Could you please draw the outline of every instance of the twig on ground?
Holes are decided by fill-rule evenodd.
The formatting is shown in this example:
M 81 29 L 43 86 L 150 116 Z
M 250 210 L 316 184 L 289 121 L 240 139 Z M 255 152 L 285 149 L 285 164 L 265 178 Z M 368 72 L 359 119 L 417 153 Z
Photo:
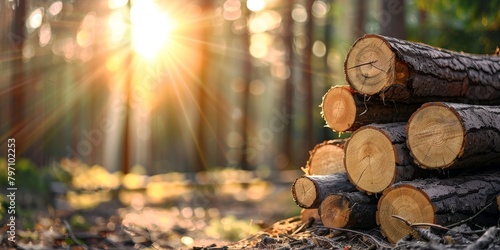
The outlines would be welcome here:
M 89 249 L 88 248 L 84 243 L 83 245 L 75 236 L 70 225 L 67 221 L 68 220 L 63 220 L 63 222 L 65 226 L 68 231 L 68 233 L 70 237 L 73 241 L 76 244 L 85 248 L 85 249 Z
M 484 249 L 488 248 L 495 238 L 499 230 L 499 228 L 495 227 L 490 227 L 482 236 L 473 243 L 469 245 L 464 249 L 467 250 L 473 250 Z
M 444 230 L 450 230 L 450 228 L 442 226 L 437 224 L 429 223 L 412 223 L 400 216 L 396 215 L 392 215 L 392 217 L 397 219 L 403 222 L 408 226 L 414 229 L 414 228 L 419 227 L 431 227 Z
M 470 217 L 459 222 L 448 225 L 447 227 L 451 228 L 468 222 L 475 218 L 476 217 L 481 213 L 487 209 L 487 208 L 493 204 L 491 201 L 489 204 L 488 204 L 480 210 L 477 213 Z
M 300 232 L 304 229 L 308 228 L 314 223 L 315 219 L 316 218 L 310 217 L 308 221 L 309 222 L 304 223 L 291 234 L 292 235 L 294 235 Z
M 377 244 L 379 248 L 392 248 L 390 245 L 386 244 L 372 235 L 357 231 L 349 229 L 341 228 L 331 228 L 331 229 L 339 231 L 348 232 L 357 234 L 370 238 L 373 242 Z

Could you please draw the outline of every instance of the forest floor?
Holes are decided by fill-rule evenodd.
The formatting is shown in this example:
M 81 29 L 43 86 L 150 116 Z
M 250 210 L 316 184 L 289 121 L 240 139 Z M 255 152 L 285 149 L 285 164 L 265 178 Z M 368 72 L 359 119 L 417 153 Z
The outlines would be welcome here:
M 68 204 L 68 198 L 57 201 L 54 209 L 32 215 L 34 222 L 18 217 L 15 243 L 9 240 L 9 229 L 7 225 L 0 229 L 1 241 L 0 249 L 191 249 L 195 250 L 210 249 L 398 249 L 500 249 L 500 228 L 496 227 L 470 234 L 462 234 L 455 231 L 472 231 L 463 224 L 454 231 L 423 233 L 419 234 L 420 238 L 407 238 L 395 244 L 388 243 L 377 228 L 369 230 L 329 229 L 314 221 L 302 222 L 299 215 L 300 211 L 292 199 L 290 190 L 292 181 L 298 173 L 294 172 L 277 183 L 249 178 L 245 181 L 235 182 L 219 182 L 215 185 L 206 184 L 185 189 L 174 186 L 166 187 L 170 197 L 160 203 L 154 201 L 146 189 L 124 190 L 111 194 L 111 198 L 91 207 L 75 209 Z M 96 200 L 98 196 L 91 196 L 90 200 Z M 217 179 L 232 179 L 226 176 Z M 82 193 L 82 197 L 88 194 Z

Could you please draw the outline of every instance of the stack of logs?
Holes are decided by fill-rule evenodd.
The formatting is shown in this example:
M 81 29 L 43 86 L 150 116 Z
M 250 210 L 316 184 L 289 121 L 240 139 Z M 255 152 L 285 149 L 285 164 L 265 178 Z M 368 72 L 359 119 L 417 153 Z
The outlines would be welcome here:
M 303 170 L 306 174 L 295 181 L 292 188 L 293 199 L 303 210 L 302 219 L 314 217 L 329 228 L 371 228 L 379 225 L 382 233 L 393 243 L 414 232 L 414 224 L 429 228 L 432 224 L 450 227 L 459 223 L 470 222 L 485 226 L 498 223 L 500 211 L 500 105 L 500 86 L 500 56 L 474 55 L 445 50 L 422 44 L 376 35 L 365 35 L 354 43 L 347 56 L 344 66 L 346 79 L 349 85 L 332 87 L 323 97 L 322 114 L 328 126 L 338 132 L 353 132 L 349 139 L 327 141 L 319 144 L 310 152 L 311 156 Z

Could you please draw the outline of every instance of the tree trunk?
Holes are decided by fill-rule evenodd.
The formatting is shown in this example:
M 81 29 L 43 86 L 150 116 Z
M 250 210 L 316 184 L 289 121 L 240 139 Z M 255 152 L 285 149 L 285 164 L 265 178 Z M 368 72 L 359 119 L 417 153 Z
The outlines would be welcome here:
M 379 201 L 376 218 L 383 234 L 387 237 L 389 241 L 394 243 L 405 236 L 411 233 L 411 228 L 401 221 L 393 217 L 393 215 L 399 216 L 411 223 L 430 223 L 442 225 L 447 225 L 461 221 L 470 217 L 486 206 L 500 191 L 500 171 L 491 171 L 473 175 L 463 175 L 459 177 L 444 179 L 423 179 L 399 183 L 390 188 L 386 189 Z M 480 221 L 481 225 L 493 224 L 498 221 L 492 217 L 498 218 L 498 215 L 488 217 L 487 214 L 481 214 L 473 219 Z
M 411 103 L 409 104 L 406 103 L 386 102 L 375 96 L 366 97 L 358 93 L 354 93 L 349 86 L 334 86 L 325 94 L 321 105 L 322 109 L 322 115 L 329 127 L 338 132 L 353 131 L 365 125 L 373 123 L 387 123 L 407 121 L 414 111 L 416 111 L 422 104 Z
M 286 70 L 289 72 L 289 76 L 285 80 L 283 97 L 284 103 L 284 112 L 287 114 L 294 114 L 294 94 L 295 96 L 294 83 L 292 73 L 294 66 L 294 51 L 293 46 L 294 36 L 293 32 L 294 26 L 294 22 L 292 16 L 292 12 L 295 1 L 293 0 L 286 0 L 285 3 L 286 8 L 283 14 L 283 38 Z M 284 124 L 283 147 L 282 154 L 289 158 L 286 168 L 290 168 L 291 164 L 290 163 L 294 161 L 293 152 L 293 134 L 294 122 L 291 121 Z
M 421 171 L 412 165 L 413 160 L 405 143 L 406 142 L 405 123 L 393 123 L 391 124 L 374 124 L 362 127 L 352 134 L 351 138 L 346 144 L 344 162 L 349 180 L 360 190 L 370 193 L 379 193 L 397 181 L 414 179 Z
M 331 228 L 372 228 L 376 226 L 376 219 L 377 200 L 361 192 L 352 192 L 350 193 L 345 193 L 331 194 L 324 199 L 319 208 L 319 215 L 324 226 Z
M 349 51 L 344 65 L 344 69 L 348 83 L 358 92 L 371 95 L 378 94 L 387 100 L 411 102 L 446 101 L 481 104 L 500 104 L 500 56 L 475 55 L 444 50 L 419 43 L 415 43 L 388 37 L 370 34 L 358 39 Z
M 422 168 L 437 169 L 466 168 L 471 167 L 497 165 L 500 163 L 500 106 L 485 106 L 450 103 L 441 103 L 428 103 L 424 105 L 412 115 L 407 126 L 407 144 L 416 163 Z
M 292 187 L 292 192 L 293 198 L 297 205 L 303 208 L 318 208 L 326 196 L 336 193 L 343 192 L 349 192 L 356 191 L 355 186 L 350 183 L 344 173 L 336 173 L 338 174 L 324 175 L 303 176 L 295 180 Z
M 310 156 L 304 168 L 302 168 L 306 175 L 324 175 L 345 172 L 344 161 L 343 163 L 344 151 L 344 145 L 347 140 L 341 139 L 333 140 L 325 141 L 321 143 L 316 145 L 313 150 L 309 152 Z
M 379 18 L 380 30 L 380 34 L 386 36 L 397 37 L 395 38 L 405 39 L 406 35 L 405 9 L 405 0 L 382 0 L 381 12 Z

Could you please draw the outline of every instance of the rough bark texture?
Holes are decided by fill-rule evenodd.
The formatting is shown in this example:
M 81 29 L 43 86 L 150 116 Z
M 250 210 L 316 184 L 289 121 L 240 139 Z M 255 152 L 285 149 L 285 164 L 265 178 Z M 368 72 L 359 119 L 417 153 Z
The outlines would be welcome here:
M 321 106 L 322 110 L 321 114 L 329 127 L 338 132 L 350 131 L 354 131 L 362 126 L 374 123 L 387 123 L 407 121 L 410 116 L 421 106 L 421 104 L 413 103 L 392 102 L 392 101 L 385 102 L 377 96 L 365 96 L 362 94 L 356 93 L 348 86 L 334 86 L 324 95 Z
M 414 113 L 409 120 L 407 127 L 407 144 L 417 164 L 423 168 L 436 169 L 465 168 L 470 167 L 499 165 L 500 161 L 500 106 L 485 106 L 450 103 L 427 103 Z
M 351 192 L 356 190 L 355 186 L 348 181 L 345 173 L 336 173 L 338 174 L 322 175 L 303 176 L 294 181 L 292 188 L 292 192 L 293 198 L 297 205 L 303 208 L 318 208 L 322 202 L 328 195 L 341 192 Z
M 397 181 L 408 180 L 415 178 L 420 171 L 417 167 L 413 166 L 413 161 L 406 146 L 406 138 L 405 127 L 406 123 L 392 123 L 390 124 L 374 124 L 362 127 L 353 133 L 350 139 L 346 144 L 344 162 L 349 180 L 360 190 L 370 193 L 380 193 L 385 189 Z
M 361 192 L 353 192 L 349 193 L 345 193 L 331 194 L 324 199 L 319 208 L 319 213 L 322 222 L 326 227 L 335 228 L 372 228 L 376 226 L 376 218 L 377 200 Z
M 432 223 L 446 226 L 463 220 L 469 218 L 490 203 L 500 191 L 500 171 L 489 171 L 474 175 L 463 175 L 459 177 L 444 179 L 423 179 L 397 183 L 392 187 L 385 190 L 378 203 L 377 217 L 377 224 L 379 224 L 382 232 L 390 241 L 394 243 L 411 232 L 411 228 L 401 221 L 392 217 L 392 215 L 397 215 L 412 223 Z M 492 215 L 488 218 L 483 214 L 474 218 L 481 221 L 481 225 L 495 224 L 499 218 L 498 214 Z
M 302 168 L 306 175 L 324 175 L 345 172 L 344 161 L 343 162 L 344 152 L 344 145 L 347 140 L 341 139 L 337 140 L 328 140 L 316 145 L 313 150 L 309 152 L 310 156 L 304 168 Z
M 387 100 L 393 100 L 410 102 L 447 101 L 480 104 L 500 104 L 500 56 L 476 55 L 445 50 L 418 43 L 410 42 L 393 38 L 371 34 L 364 36 L 356 41 L 351 48 L 347 56 L 344 67 L 347 82 L 357 91 L 364 94 L 378 94 Z

